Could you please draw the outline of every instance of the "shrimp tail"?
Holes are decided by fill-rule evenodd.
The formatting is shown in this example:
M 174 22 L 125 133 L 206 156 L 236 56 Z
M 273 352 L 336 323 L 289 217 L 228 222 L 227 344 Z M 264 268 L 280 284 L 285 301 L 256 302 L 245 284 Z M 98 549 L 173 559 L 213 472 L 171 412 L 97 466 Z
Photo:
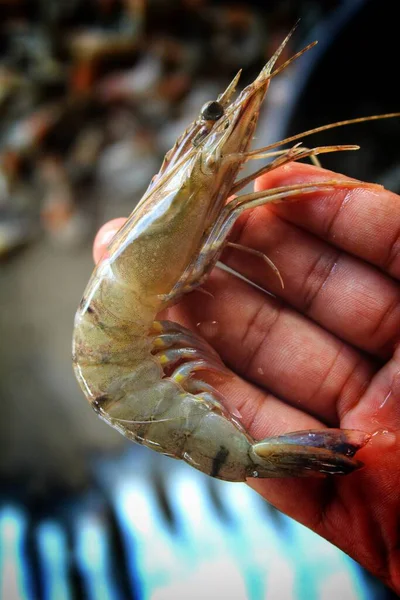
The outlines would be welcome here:
M 260 467 L 255 470 L 258 476 L 263 477 L 263 467 L 268 470 L 273 469 L 274 477 L 302 477 L 330 475 L 346 475 L 363 466 L 362 462 L 352 457 L 365 445 L 371 437 L 367 433 L 355 430 L 327 429 L 295 432 L 276 437 L 272 437 L 253 444 L 251 451 L 253 461 Z

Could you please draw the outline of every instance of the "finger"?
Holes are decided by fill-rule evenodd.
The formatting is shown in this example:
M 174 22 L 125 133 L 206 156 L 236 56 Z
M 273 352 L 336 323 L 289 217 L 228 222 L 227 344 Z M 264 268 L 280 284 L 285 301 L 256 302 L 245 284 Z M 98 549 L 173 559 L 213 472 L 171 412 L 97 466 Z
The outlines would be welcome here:
M 335 245 L 379 267 L 393 277 L 400 278 L 400 201 L 397 195 L 384 189 L 380 192 L 370 189 L 365 189 L 361 188 L 347 189 L 337 189 L 332 193 L 317 193 L 304 201 L 277 205 L 270 209 L 282 217 L 312 232 Z M 322 181 L 332 178 L 332 172 L 304 164 L 293 163 L 269 173 L 256 180 L 255 186 L 256 190 L 313 181 Z M 346 180 L 347 177 L 335 173 L 334 178 Z
M 234 250 L 226 250 L 222 258 L 225 263 L 260 286 L 269 290 L 345 341 L 368 352 L 385 358 L 391 355 L 400 335 L 400 287 L 393 279 L 371 265 L 338 249 L 273 213 L 266 207 L 260 207 L 243 215 L 233 231 L 232 238 L 235 242 L 263 253 L 273 260 L 280 272 L 284 282 L 283 290 L 278 279 L 262 260 Z
M 97 264 L 104 254 L 110 242 L 122 225 L 125 223 L 126 219 L 124 218 L 118 218 L 108 222 L 101 227 L 96 236 L 94 241 L 93 248 L 93 254 L 94 262 Z
M 184 324 L 196 329 L 217 351 L 228 366 L 243 377 L 272 392 L 278 397 L 332 425 L 338 425 L 338 412 L 344 411 L 357 402 L 375 372 L 375 367 L 361 353 L 347 345 L 306 318 L 244 282 L 217 268 L 212 274 L 206 286 L 212 297 L 202 295 L 199 303 L 199 294 L 194 293 L 185 298 L 179 307 L 170 309 L 168 316 L 172 321 L 186 317 Z

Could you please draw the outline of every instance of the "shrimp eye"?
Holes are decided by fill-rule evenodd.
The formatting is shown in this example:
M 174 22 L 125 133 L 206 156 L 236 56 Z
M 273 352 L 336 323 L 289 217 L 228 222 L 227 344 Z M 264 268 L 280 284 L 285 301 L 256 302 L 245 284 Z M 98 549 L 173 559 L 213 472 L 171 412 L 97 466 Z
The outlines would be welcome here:
M 202 120 L 207 121 L 216 121 L 222 117 L 224 113 L 224 108 L 220 102 L 216 101 L 210 101 L 202 106 L 200 115 Z

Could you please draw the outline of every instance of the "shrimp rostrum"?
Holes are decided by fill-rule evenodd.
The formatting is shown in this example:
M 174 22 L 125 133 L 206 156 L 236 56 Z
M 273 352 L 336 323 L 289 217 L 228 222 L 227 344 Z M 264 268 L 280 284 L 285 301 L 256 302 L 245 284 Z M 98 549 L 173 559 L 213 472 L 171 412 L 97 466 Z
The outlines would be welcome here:
M 205 104 L 196 121 L 190 125 L 166 156 L 159 172 L 152 180 L 144 196 L 112 241 L 90 280 L 76 315 L 73 344 L 73 357 L 75 373 L 85 395 L 100 417 L 128 438 L 164 454 L 181 459 L 211 476 L 232 481 L 243 481 L 250 477 L 287 477 L 325 474 L 347 474 L 362 465 L 353 456 L 367 441 L 368 436 L 360 431 L 332 429 L 297 432 L 257 441 L 252 438 L 235 416 L 230 414 L 214 387 L 202 379 L 202 373 L 226 371 L 216 352 L 194 333 L 174 322 L 157 320 L 157 314 L 203 283 L 218 260 L 234 223 L 244 211 L 264 204 L 290 200 L 323 188 L 360 186 L 360 182 L 335 180 L 276 188 L 265 191 L 236 195 L 245 185 L 259 175 L 286 163 L 326 152 L 357 148 L 353 146 L 329 146 L 310 149 L 297 144 L 286 150 L 270 151 L 284 142 L 260 150 L 249 151 L 262 103 L 272 78 L 281 68 L 272 70 L 287 38 L 256 79 L 242 91 L 236 100 L 232 99 L 238 75 L 218 100 Z M 238 173 L 247 160 L 269 156 L 271 161 L 251 176 L 237 180 Z M 284 143 L 302 137 L 295 136 Z

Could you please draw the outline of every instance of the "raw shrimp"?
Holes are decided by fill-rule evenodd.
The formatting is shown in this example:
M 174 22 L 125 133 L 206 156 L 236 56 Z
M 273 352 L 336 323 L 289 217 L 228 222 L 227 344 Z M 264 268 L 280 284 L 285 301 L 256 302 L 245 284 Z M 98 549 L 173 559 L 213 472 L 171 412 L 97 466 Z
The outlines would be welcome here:
M 203 107 L 197 120 L 191 124 L 165 158 L 159 173 L 152 180 L 144 196 L 113 240 L 92 275 L 76 315 L 73 342 L 73 358 L 75 374 L 88 400 L 100 417 L 128 438 L 169 456 L 181 459 L 209 475 L 231 481 L 243 481 L 250 477 L 316 476 L 322 474 L 347 474 L 362 465 L 353 455 L 368 441 L 368 435 L 354 430 L 327 429 L 297 432 L 257 441 L 252 438 L 237 418 L 225 408 L 223 399 L 213 386 L 200 379 L 201 372 L 229 373 L 214 350 L 200 337 L 176 323 L 157 320 L 157 314 L 203 283 L 218 260 L 234 223 L 243 211 L 265 204 L 289 200 L 323 189 L 369 185 L 335 180 L 282 187 L 243 195 L 227 200 L 257 176 L 288 162 L 339 150 L 354 150 L 357 146 L 330 146 L 308 149 L 298 144 L 286 150 L 270 151 L 282 144 L 299 139 L 306 134 L 296 136 L 260 150 L 249 151 L 262 103 L 272 77 L 285 66 L 272 70 L 289 37 L 290 33 L 254 82 L 247 86 L 236 100 L 231 101 L 239 74 L 221 96 Z M 273 161 L 250 176 L 237 180 L 238 172 L 247 160 L 269 156 Z

